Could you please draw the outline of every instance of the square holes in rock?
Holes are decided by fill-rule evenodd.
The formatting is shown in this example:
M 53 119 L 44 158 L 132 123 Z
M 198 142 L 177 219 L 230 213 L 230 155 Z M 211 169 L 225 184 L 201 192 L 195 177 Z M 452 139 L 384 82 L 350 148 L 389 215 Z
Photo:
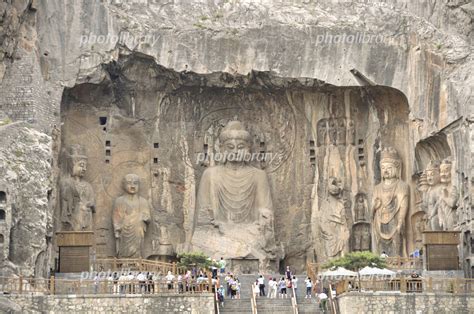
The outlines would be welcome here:
M 108 149 L 105 151 L 105 155 L 107 156 L 111 156 L 111 151 L 112 150 Z
M 99 122 L 101 126 L 105 126 L 107 123 L 107 117 L 99 117 Z
M 111 145 L 111 141 L 109 140 L 108 139 L 105 143 L 106 147 L 110 147 Z
M 309 142 L 309 146 L 312 147 L 316 146 L 315 145 L 315 141 L 314 140 L 310 140 Z
M 158 164 L 158 158 L 153 158 L 153 162 L 154 164 Z
M 109 164 L 110 162 L 109 158 L 108 160 L 107 158 L 105 161 L 106 164 Z
M 0 221 L 3 220 L 5 220 L 5 210 L 0 210 Z
M 310 156 L 315 156 L 315 150 L 314 149 L 310 149 Z
M 206 151 L 208 150 L 208 144 L 203 144 L 203 150 Z
M 157 142 L 156 141 L 153 145 L 153 146 L 155 149 L 159 148 L 159 143 Z
M 2 191 L 0 191 L 0 204 L 5 204 L 6 202 L 6 192 Z
M 264 147 L 265 146 L 265 142 L 261 141 L 260 143 L 260 147 Z

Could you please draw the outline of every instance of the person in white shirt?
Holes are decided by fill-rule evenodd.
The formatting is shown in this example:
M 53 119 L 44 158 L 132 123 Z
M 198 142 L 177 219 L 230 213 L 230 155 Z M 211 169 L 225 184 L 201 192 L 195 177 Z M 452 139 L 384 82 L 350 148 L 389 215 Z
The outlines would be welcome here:
M 295 294 L 294 296 L 296 299 L 297 295 L 297 284 L 298 280 L 295 275 L 294 277 L 293 275 L 291 282 L 292 282 L 292 286 L 294 289 L 294 294 Z
M 255 296 L 256 299 L 259 296 L 260 292 L 259 283 L 257 279 L 256 281 L 253 285 L 253 292 Z
M 167 275 L 165 277 L 168 289 L 169 290 L 173 289 L 173 282 L 175 278 L 175 276 L 170 272 L 172 271 L 168 271 Z
M 273 281 L 272 277 L 270 277 L 268 283 L 269 286 L 268 293 L 267 297 L 270 298 L 271 298 L 271 297 L 273 290 L 274 281 Z
M 313 285 L 310 277 L 307 277 L 307 279 L 305 279 L 306 289 L 306 294 L 305 298 L 311 298 L 312 296 L 312 289 Z
M 139 283 L 139 286 L 138 293 L 144 293 L 145 290 L 146 280 L 147 279 L 144 273 L 140 272 L 139 272 L 137 276 L 137 279 Z
M 326 293 L 323 291 L 322 293 L 318 294 L 318 296 L 320 308 L 323 311 L 327 311 L 327 301 L 328 297 Z
M 261 274 L 257 280 L 259 287 L 260 291 L 259 289 L 259 295 L 263 297 L 264 295 L 265 297 L 265 284 L 264 279 L 262 275 Z

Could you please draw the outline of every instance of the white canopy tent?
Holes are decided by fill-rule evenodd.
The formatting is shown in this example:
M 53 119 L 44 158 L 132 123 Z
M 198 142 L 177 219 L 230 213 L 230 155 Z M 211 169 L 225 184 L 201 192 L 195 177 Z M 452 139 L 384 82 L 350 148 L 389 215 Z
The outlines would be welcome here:
M 342 267 L 339 267 L 333 270 L 329 270 L 319 274 L 320 279 L 321 278 L 336 279 L 336 278 L 341 279 L 347 277 L 356 277 L 358 276 L 357 272 L 354 272 L 346 269 Z
M 361 277 L 370 276 L 381 276 L 392 277 L 396 276 L 396 272 L 394 272 L 385 268 L 381 269 L 376 267 L 365 266 L 367 267 L 365 267 L 359 271 L 359 273 Z

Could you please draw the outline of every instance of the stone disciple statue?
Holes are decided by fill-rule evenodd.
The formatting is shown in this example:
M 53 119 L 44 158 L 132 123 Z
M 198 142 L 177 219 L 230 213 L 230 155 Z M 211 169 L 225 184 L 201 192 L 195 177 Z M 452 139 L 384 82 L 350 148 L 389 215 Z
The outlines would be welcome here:
M 140 179 L 136 174 L 129 174 L 124 177 L 123 184 L 123 188 L 126 193 L 115 200 L 113 210 L 113 225 L 116 242 L 116 253 L 118 258 L 141 258 L 144 239 L 147 226 L 150 220 L 150 206 L 149 202 L 138 194 Z
M 275 259 L 276 246 L 274 236 L 274 225 L 273 208 L 270 188 L 265 171 L 256 168 L 248 164 L 250 154 L 250 134 L 243 127 L 240 121 L 230 121 L 222 130 L 219 136 L 220 152 L 224 158 L 221 164 L 209 168 L 204 171 L 200 183 L 197 196 L 195 227 L 191 241 L 192 249 L 202 251 L 212 256 L 223 256 L 227 259 L 255 258 L 259 260 L 260 270 L 267 268 L 271 259 Z
M 330 176 L 328 186 L 328 195 L 327 199 L 323 199 L 321 206 L 323 211 L 321 219 L 321 236 L 324 244 L 326 256 L 330 258 L 340 256 L 349 251 L 350 227 L 348 209 L 350 206 L 343 196 L 343 188 L 341 180 Z
M 404 223 L 408 211 L 409 201 L 409 188 L 407 184 L 400 179 L 401 169 L 401 160 L 397 152 L 394 148 L 389 147 L 382 150 L 380 164 L 382 182 L 375 186 L 373 197 L 373 222 L 375 246 L 378 253 L 385 251 L 389 256 L 406 256 L 405 231 Z
M 440 226 L 442 230 L 453 230 L 454 226 L 456 222 L 456 212 L 458 197 L 458 192 L 456 187 L 452 183 L 451 177 L 452 163 L 450 159 L 444 159 L 440 166 L 440 172 L 441 190 L 438 209 L 439 207 Z
M 66 154 L 67 166 L 69 175 L 62 179 L 60 183 L 61 216 L 62 228 L 65 231 L 88 231 L 92 230 L 92 215 L 95 211 L 95 198 L 93 189 L 91 185 L 83 179 L 87 169 L 87 158 L 83 147 L 77 144 L 70 146 Z

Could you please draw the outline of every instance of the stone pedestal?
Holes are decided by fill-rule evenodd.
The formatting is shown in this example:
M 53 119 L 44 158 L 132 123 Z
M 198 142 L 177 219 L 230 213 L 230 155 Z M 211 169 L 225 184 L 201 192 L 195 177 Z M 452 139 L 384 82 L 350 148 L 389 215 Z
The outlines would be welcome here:
M 76 272 L 89 271 L 90 267 L 90 261 L 93 251 L 92 249 L 94 244 L 94 232 L 90 231 L 63 231 L 56 233 L 57 244 L 59 248 L 59 272 L 68 272 L 66 273 Z
M 424 258 L 424 270 L 432 271 L 441 270 L 460 270 L 458 245 L 460 241 L 460 231 L 424 231 L 423 234 Z

